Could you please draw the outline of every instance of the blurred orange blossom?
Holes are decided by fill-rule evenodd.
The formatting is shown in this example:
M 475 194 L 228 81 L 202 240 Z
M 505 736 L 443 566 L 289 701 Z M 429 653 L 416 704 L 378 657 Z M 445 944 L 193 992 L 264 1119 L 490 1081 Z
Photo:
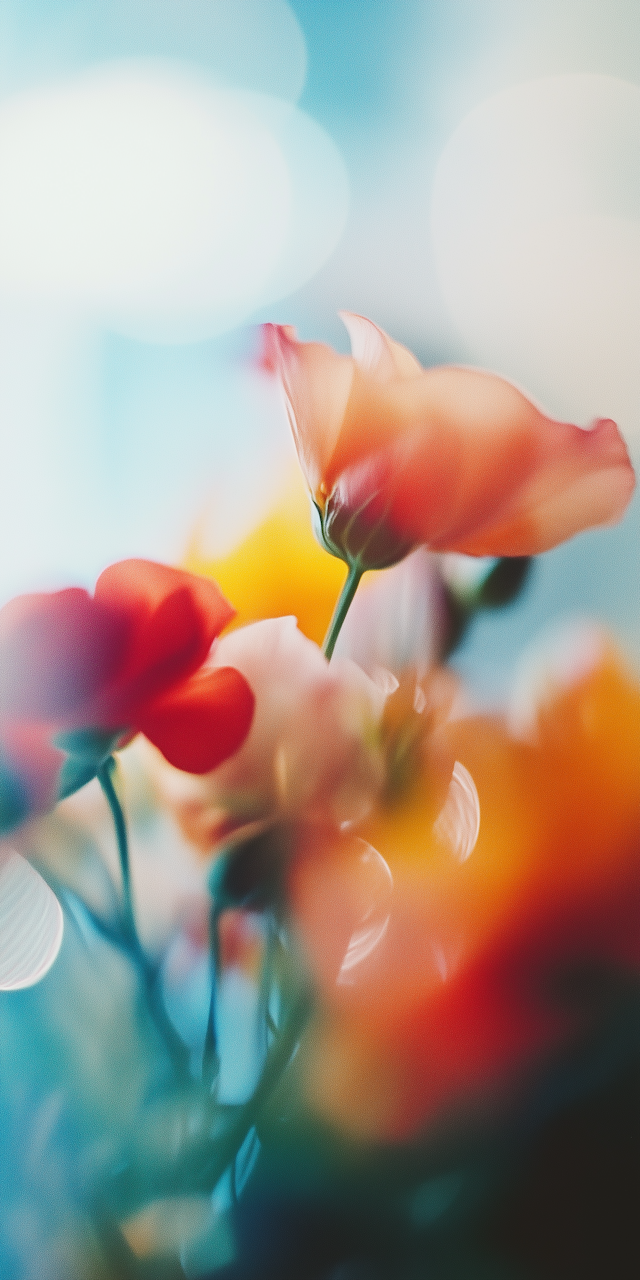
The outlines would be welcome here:
M 418 760 L 399 790 L 382 799 L 374 813 L 351 832 L 301 831 L 289 881 L 292 917 L 321 994 L 320 1007 L 306 1049 L 304 1069 L 312 1103 L 332 1121 L 359 1137 L 401 1140 L 439 1119 L 460 1115 L 465 1106 L 489 1106 L 593 1027 L 605 1010 L 612 975 L 638 974 L 640 951 L 640 689 L 609 644 L 604 644 L 592 669 L 541 705 L 529 740 L 516 740 L 502 720 L 481 717 L 442 725 L 431 739 L 430 760 Z M 437 819 L 452 759 L 469 772 L 477 791 L 481 820 L 473 848 L 451 841 L 456 828 Z M 434 769 L 434 741 L 442 764 Z

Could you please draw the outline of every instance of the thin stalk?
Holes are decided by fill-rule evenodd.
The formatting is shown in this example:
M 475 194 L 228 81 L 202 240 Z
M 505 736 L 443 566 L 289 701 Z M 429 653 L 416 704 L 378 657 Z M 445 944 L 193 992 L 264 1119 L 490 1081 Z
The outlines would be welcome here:
M 123 948 L 135 963 L 142 978 L 148 1010 L 164 1042 L 175 1069 L 179 1075 L 187 1075 L 189 1068 L 189 1052 L 174 1027 L 165 1009 L 160 986 L 159 966 L 149 961 L 142 947 L 136 927 L 132 893 L 128 839 L 125 817 L 112 780 L 112 772 L 116 766 L 113 757 L 109 757 L 98 767 L 97 776 L 111 811 L 116 835 L 121 871 L 123 899 L 121 922 L 121 940 Z M 94 922 L 100 928 L 102 923 L 90 912 Z M 101 930 L 106 933 L 106 927 Z
M 327 659 L 331 659 L 338 637 L 358 587 L 363 571 L 356 563 L 349 565 L 349 572 L 335 609 L 323 647 L 323 651 Z
M 217 1046 L 216 1014 L 217 994 L 217 986 L 220 969 L 220 948 L 219 927 L 220 911 L 214 904 L 211 909 L 210 920 L 210 951 L 211 985 L 208 1019 L 203 1050 L 202 1075 L 204 1081 L 212 1085 L 218 1073 L 219 1065 Z
M 143 953 L 136 928 L 133 904 L 127 829 L 123 811 L 112 780 L 112 771 L 116 768 L 114 759 L 111 755 L 98 767 L 97 776 L 110 809 L 112 815 L 116 836 L 121 871 L 123 903 L 122 910 L 122 929 L 132 948 L 137 952 Z
M 276 933 L 277 925 L 272 913 L 268 912 L 266 919 L 266 936 L 261 966 L 258 1007 L 257 1047 L 258 1053 L 265 1053 L 269 1046 L 270 1040 L 274 1033 L 270 1028 L 269 1023 L 274 1026 L 270 1011 L 270 1001 L 273 991 Z
M 200 1181 L 203 1187 L 214 1188 L 238 1153 L 251 1129 L 257 1126 L 263 1109 L 278 1084 L 294 1053 L 311 1008 L 311 996 L 305 991 L 292 1006 L 283 1024 L 278 1030 L 278 1036 L 268 1051 L 260 1078 L 252 1095 L 239 1109 L 226 1134 L 221 1136 L 216 1143 L 213 1157 L 203 1172 Z

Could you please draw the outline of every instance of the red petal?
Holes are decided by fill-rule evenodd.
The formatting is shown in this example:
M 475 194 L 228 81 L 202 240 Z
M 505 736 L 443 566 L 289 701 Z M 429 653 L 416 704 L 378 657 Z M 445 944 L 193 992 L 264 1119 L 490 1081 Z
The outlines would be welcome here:
M 113 686 L 104 691 L 104 697 L 96 712 L 101 723 L 128 723 L 137 718 L 140 706 L 189 676 L 203 663 L 215 638 L 234 615 L 234 611 L 213 581 L 166 566 L 141 560 L 127 560 L 112 566 L 101 575 L 96 586 L 96 600 L 111 602 L 127 610 L 132 619 L 133 629 L 126 661 Z
M 95 598 L 126 608 L 133 613 L 143 612 L 150 616 L 173 592 L 184 588 L 188 590 L 197 611 L 210 630 L 212 640 L 234 615 L 234 610 L 212 580 L 169 566 L 140 559 L 128 559 L 110 566 L 101 574 L 96 583 Z
M 173 692 L 154 702 L 139 719 L 136 726 L 162 753 L 170 764 L 184 771 L 199 774 L 208 773 L 239 749 L 250 730 L 255 702 L 253 693 L 243 676 L 233 668 L 216 668 L 197 675 L 182 684 Z

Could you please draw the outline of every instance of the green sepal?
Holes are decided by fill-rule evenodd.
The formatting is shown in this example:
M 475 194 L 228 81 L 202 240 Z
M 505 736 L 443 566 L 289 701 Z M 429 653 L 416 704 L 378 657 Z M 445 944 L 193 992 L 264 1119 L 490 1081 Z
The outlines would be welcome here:
M 86 760 L 92 760 L 96 762 L 96 767 L 111 754 L 118 742 L 127 731 L 125 727 L 107 732 L 91 729 L 84 729 L 60 733 L 54 739 L 54 745 L 68 754 Z
M 327 499 L 323 509 L 313 500 L 314 516 L 314 531 L 319 542 L 331 554 L 341 559 L 352 569 L 358 569 L 360 573 L 370 570 L 377 570 L 390 567 L 406 557 L 417 546 L 414 540 L 404 538 L 394 533 L 387 523 L 387 510 L 376 510 L 381 495 L 373 492 L 359 508 L 352 510 L 342 502 L 338 486 Z
M 63 799 L 71 795 L 92 780 L 101 764 L 111 756 L 112 752 L 126 730 L 106 733 L 96 730 L 77 730 L 58 734 L 53 740 L 55 746 L 68 754 L 61 768 L 58 781 L 58 799 Z
M 95 777 L 99 762 L 77 756 L 69 756 L 62 765 L 58 778 L 57 796 L 59 800 L 67 798 L 85 785 Z

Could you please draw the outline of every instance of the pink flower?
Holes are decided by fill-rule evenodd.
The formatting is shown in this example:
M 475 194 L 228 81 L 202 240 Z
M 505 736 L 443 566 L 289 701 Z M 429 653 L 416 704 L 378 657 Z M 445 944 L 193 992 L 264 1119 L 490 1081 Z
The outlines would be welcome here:
M 508 381 L 488 373 L 465 368 L 443 367 L 424 370 L 410 352 L 362 317 L 342 312 L 352 343 L 352 357 L 341 356 L 322 344 L 298 342 L 291 327 L 264 325 L 265 365 L 280 372 L 298 453 L 320 520 L 322 535 L 329 550 L 361 568 L 380 568 L 395 562 L 421 542 L 436 550 L 457 551 L 475 555 L 522 556 L 545 551 L 586 528 L 615 521 L 622 516 L 634 489 L 634 475 L 624 442 L 611 419 L 599 419 L 589 430 L 548 418 Z
M 329 664 L 318 647 L 298 630 L 292 617 L 263 620 L 230 633 L 219 641 L 213 657 L 214 666 L 232 667 L 244 677 L 256 694 L 255 713 L 250 731 L 236 754 L 202 778 L 189 777 L 162 766 L 158 774 L 160 785 L 187 835 L 207 853 L 224 836 L 254 824 L 301 817 L 339 823 L 362 818 L 373 804 L 382 780 L 382 760 L 377 729 L 386 695 L 355 663 L 343 658 Z

